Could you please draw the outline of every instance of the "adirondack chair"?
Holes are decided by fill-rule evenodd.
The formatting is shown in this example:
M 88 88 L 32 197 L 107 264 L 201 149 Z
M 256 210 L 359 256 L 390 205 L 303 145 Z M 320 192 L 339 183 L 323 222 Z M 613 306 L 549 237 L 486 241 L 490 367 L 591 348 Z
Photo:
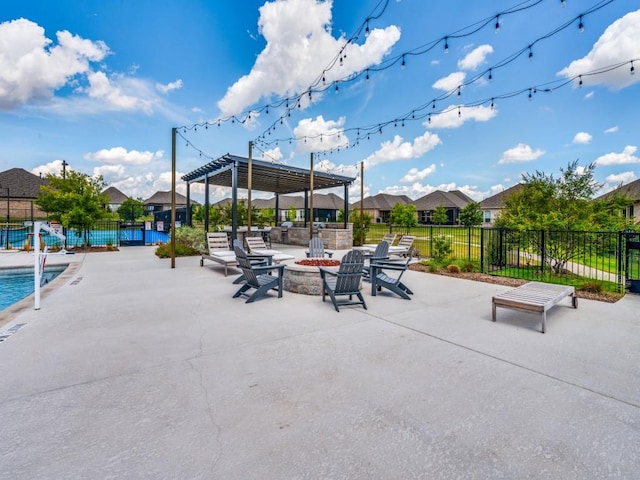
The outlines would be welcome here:
M 389 259 L 389 255 L 388 253 L 390 244 L 383 240 L 376 247 L 373 253 L 369 259 L 369 265 L 365 265 L 363 268 L 363 279 L 368 280 L 370 279 L 370 264 L 373 263 L 384 261 Z
M 404 263 L 389 261 L 380 261 L 370 264 L 371 274 L 372 296 L 376 296 L 376 292 L 385 288 L 395 293 L 404 299 L 411 300 L 409 296 L 414 293 L 401 281 L 402 275 L 408 268 L 411 257 L 408 257 Z M 385 271 L 392 271 L 396 272 L 396 276 Z
M 225 276 L 227 276 L 229 266 L 233 267 L 237 265 L 235 254 L 230 248 L 227 234 L 223 232 L 206 232 L 207 249 L 207 253 L 201 255 L 200 266 L 203 267 L 205 260 L 210 260 L 220 264 L 224 267 Z
M 333 252 L 324 250 L 324 245 L 322 241 L 319 237 L 315 236 L 310 239 L 309 245 L 309 249 L 306 253 L 307 258 L 324 258 L 326 254 L 326 256 L 332 259 Z
M 387 242 L 389 246 L 392 246 L 397 236 L 397 234 L 392 233 L 388 233 L 383 236 L 383 237 L 381 241 L 386 242 Z M 366 248 L 372 250 L 376 248 L 378 244 L 365 244 L 361 247 Z
M 251 303 L 265 294 L 270 290 L 275 289 L 278 293 L 278 298 L 282 298 L 283 284 L 283 272 L 286 265 L 254 265 L 251 261 L 244 250 L 236 245 L 234 249 L 239 268 L 242 270 L 245 282 L 233 296 L 235 298 L 244 295 L 248 296 L 246 303 Z M 274 270 L 278 270 L 278 276 L 268 274 Z M 251 289 L 255 289 L 254 293 L 250 295 L 246 292 Z
M 273 263 L 279 263 L 286 260 L 294 259 L 295 257 L 278 250 L 268 249 L 262 237 L 247 237 L 245 240 L 247 244 L 249 252 L 252 254 L 263 255 L 271 255 L 272 257 Z
M 337 272 L 323 267 L 319 267 L 322 283 L 322 299 L 323 303 L 328 293 L 336 311 L 339 312 L 339 306 L 348 305 L 362 305 L 366 310 L 367 308 L 365 301 L 360 291 L 360 285 L 363 273 L 364 259 L 364 255 L 362 251 L 352 250 L 342 258 L 339 270 Z M 337 300 L 341 296 L 349 296 L 348 300 Z M 353 300 L 353 295 L 357 296 L 358 300 Z
M 389 255 L 409 256 L 411 259 L 413 245 L 415 241 L 415 236 L 409 235 L 403 235 L 396 246 L 390 246 L 389 251 Z

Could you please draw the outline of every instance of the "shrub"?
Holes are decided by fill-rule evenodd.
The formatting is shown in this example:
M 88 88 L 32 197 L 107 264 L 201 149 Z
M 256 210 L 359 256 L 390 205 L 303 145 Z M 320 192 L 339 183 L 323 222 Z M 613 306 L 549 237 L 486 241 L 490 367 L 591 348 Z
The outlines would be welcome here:
M 200 251 L 188 246 L 181 243 L 176 242 L 175 251 L 175 256 L 189 256 L 200 255 Z M 171 247 L 170 243 L 160 245 L 156 248 L 155 253 L 159 258 L 169 258 L 171 255 Z
M 440 269 L 440 267 L 436 262 L 432 262 L 428 264 L 429 272 L 432 273 L 437 273 Z
M 176 245 L 180 244 L 196 251 L 195 255 L 206 252 L 204 240 L 204 234 L 202 230 L 197 228 L 187 226 L 183 226 L 176 229 Z
M 467 262 L 461 267 L 461 271 L 469 273 L 476 271 L 476 266 L 475 264 L 471 262 Z
M 454 264 L 451 264 L 447 266 L 447 271 L 450 273 L 454 274 L 458 274 L 462 271 L 461 270 L 459 266 Z
M 576 288 L 580 291 L 588 292 L 593 293 L 602 293 L 603 289 L 603 284 L 597 281 L 586 281 Z
M 451 239 L 447 237 L 442 235 L 438 235 L 433 237 L 432 256 L 434 259 L 441 260 L 445 258 L 452 253 L 452 244 Z

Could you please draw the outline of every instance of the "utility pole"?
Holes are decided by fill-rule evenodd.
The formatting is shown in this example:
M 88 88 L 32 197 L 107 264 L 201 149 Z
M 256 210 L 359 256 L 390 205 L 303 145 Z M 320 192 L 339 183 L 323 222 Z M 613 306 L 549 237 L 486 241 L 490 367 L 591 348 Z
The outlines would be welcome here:
M 65 161 L 67 160 L 63 160 L 62 163 L 62 175 L 63 179 L 66 179 L 66 168 L 69 164 Z

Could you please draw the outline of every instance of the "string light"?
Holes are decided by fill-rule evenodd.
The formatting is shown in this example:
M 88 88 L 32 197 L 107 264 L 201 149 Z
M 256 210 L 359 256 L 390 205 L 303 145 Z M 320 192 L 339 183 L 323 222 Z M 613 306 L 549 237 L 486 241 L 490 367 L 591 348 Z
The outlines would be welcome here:
M 449 53 L 448 37 L 445 37 L 444 42 L 444 53 L 447 54 Z
M 491 81 L 493 79 L 492 74 L 492 69 L 490 68 L 488 72 L 488 80 Z
M 635 70 L 634 66 L 633 61 L 631 61 L 630 74 L 633 75 L 635 74 Z
M 561 0 L 561 6 L 562 8 L 566 7 L 566 0 Z
M 529 48 L 529 52 L 528 57 L 531 62 L 533 59 L 533 55 L 532 48 L 531 46 L 527 47 Z
M 405 55 L 403 53 L 402 57 L 401 68 L 402 69 L 404 70 L 406 65 L 405 59 Z
M 500 26 L 499 15 L 498 15 L 494 18 L 496 18 L 495 27 L 495 33 L 498 34 L 500 30 Z
M 370 33 L 369 25 L 369 21 L 368 18 L 366 22 L 365 37 L 368 37 Z
M 579 23 L 578 28 L 580 33 L 584 32 L 584 26 L 582 18 L 582 15 L 580 15 L 579 19 Z
M 581 74 L 579 77 L 579 87 L 582 87 L 583 86 L 583 82 Z

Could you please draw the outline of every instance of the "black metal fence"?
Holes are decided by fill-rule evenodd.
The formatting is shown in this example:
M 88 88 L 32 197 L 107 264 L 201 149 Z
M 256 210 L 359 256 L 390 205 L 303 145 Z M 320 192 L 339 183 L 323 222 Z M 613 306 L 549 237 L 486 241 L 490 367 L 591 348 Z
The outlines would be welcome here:
M 443 258 L 460 260 L 474 263 L 480 272 L 493 275 L 575 285 L 593 281 L 609 291 L 622 291 L 636 280 L 640 281 L 640 250 L 635 250 L 639 234 L 634 232 L 545 231 L 519 231 L 495 228 L 444 226 L 422 226 L 409 228 L 384 225 L 372 225 L 367 232 L 367 243 L 377 243 L 385 233 L 410 234 L 416 237 L 414 247 L 423 258 Z

